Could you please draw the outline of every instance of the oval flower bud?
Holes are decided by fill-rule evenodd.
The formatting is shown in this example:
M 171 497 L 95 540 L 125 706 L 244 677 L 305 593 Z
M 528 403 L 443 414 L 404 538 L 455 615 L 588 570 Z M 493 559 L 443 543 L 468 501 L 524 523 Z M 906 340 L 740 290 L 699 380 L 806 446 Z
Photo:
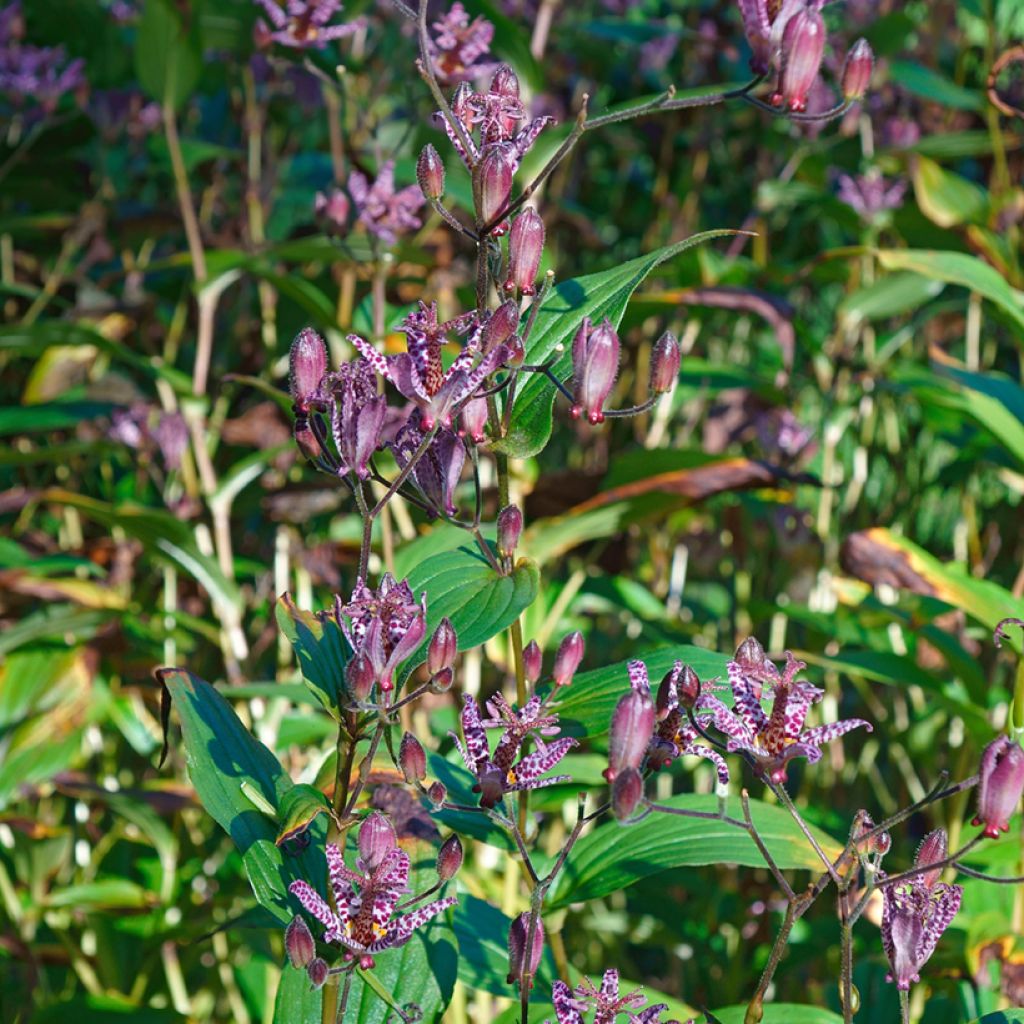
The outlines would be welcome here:
M 441 882 L 447 882 L 457 874 L 463 862 L 464 854 L 462 845 L 458 835 L 453 833 L 442 845 L 439 851 L 437 861 L 437 873 Z
M 428 796 L 435 810 L 439 810 L 445 802 L 447 791 L 445 786 L 439 781 L 435 781 L 428 789 Z
M 505 292 L 513 293 L 518 290 L 522 295 L 530 296 L 536 292 L 535 283 L 538 272 L 545 239 L 545 230 L 543 221 L 537 212 L 531 207 L 526 207 L 512 222 L 509 238 L 509 260 L 508 275 L 504 285 Z
M 306 969 L 309 980 L 314 989 L 319 989 L 324 985 L 329 975 L 329 967 L 326 961 L 321 958 L 317 957 L 309 963 Z
M 431 144 L 427 144 L 421 151 L 417 161 L 416 172 L 417 181 L 423 194 L 427 200 L 438 200 L 443 196 L 445 185 L 445 170 L 444 165 L 437 151 Z
M 288 925 L 285 932 L 285 947 L 288 958 L 293 967 L 301 969 L 307 967 L 313 960 L 315 956 L 315 944 L 313 936 L 303 918 L 296 915 Z
M 516 505 L 508 505 L 500 511 L 497 518 L 497 546 L 499 555 L 504 558 L 511 558 L 514 554 L 523 529 L 523 514 Z
M 426 757 L 424 749 L 416 737 L 407 731 L 403 735 L 399 749 L 399 764 L 406 782 L 410 784 L 423 781 L 426 776 Z
M 650 389 L 653 393 L 660 394 L 670 391 L 674 385 L 678 376 L 681 362 L 681 351 L 678 340 L 671 332 L 667 331 L 658 340 L 652 350 L 650 369 Z
M 428 672 L 433 675 L 446 668 L 451 668 L 454 663 L 457 651 L 457 634 L 448 618 L 444 617 L 438 625 L 432 636 L 428 646 L 427 661 Z
M 525 676 L 527 681 L 532 684 L 536 683 L 540 678 L 542 670 L 542 652 L 539 646 L 535 640 L 531 640 L 524 649 L 523 653 L 523 657 Z
M 431 692 L 438 694 L 446 693 L 452 687 L 454 676 L 452 668 L 444 668 L 432 676 L 429 685 Z
M 358 846 L 360 857 L 368 871 L 373 871 L 397 845 L 397 835 L 391 822 L 382 812 L 372 812 L 361 823 L 358 834 Z
M 948 854 L 948 837 L 945 829 L 940 828 L 929 833 L 920 844 L 914 860 L 914 867 L 921 867 L 944 860 Z M 930 890 L 934 887 L 941 877 L 944 869 L 940 867 L 913 877 Z
M 372 662 L 367 654 L 357 653 L 350 661 L 346 667 L 345 674 L 349 690 L 353 698 L 358 702 L 366 701 L 376 680 L 376 673 Z
M 604 404 L 613 386 L 618 372 L 620 352 L 620 342 L 617 334 L 607 318 L 596 328 L 592 328 L 589 318 L 585 318 L 574 338 L 572 349 L 574 403 L 570 413 L 575 419 L 585 412 L 589 421 L 593 426 L 604 421 Z
M 978 789 L 978 813 L 972 820 L 973 825 L 984 825 L 983 833 L 986 837 L 997 838 L 1000 831 L 1009 831 L 1009 820 L 1015 811 L 1024 792 L 1024 752 L 1018 743 L 1005 736 L 1001 736 L 991 742 L 983 752 Z
M 577 630 L 563 638 L 555 657 L 552 673 L 554 685 L 558 687 L 569 685 L 582 659 L 584 652 L 584 642 L 582 634 Z
M 613 782 L 625 768 L 639 769 L 652 736 L 655 722 L 655 707 L 649 696 L 632 688 L 618 702 L 611 718 L 609 744 L 609 765 L 603 774 L 607 781 Z
M 294 339 L 291 346 L 289 359 L 290 371 L 290 389 L 294 404 L 298 410 L 307 411 L 311 401 L 318 392 L 327 366 L 327 353 L 325 343 L 318 333 L 310 328 L 304 328 Z
M 473 187 L 477 216 L 480 224 L 488 224 L 504 212 L 509 203 L 514 169 L 514 158 L 511 146 L 504 143 L 496 143 L 487 147 L 473 171 Z M 495 235 L 503 235 L 507 227 L 507 221 L 494 226 L 491 233 Z
M 482 444 L 486 439 L 485 429 L 489 412 L 486 398 L 478 397 L 470 400 L 464 405 L 460 414 L 460 428 L 458 432 L 460 437 L 468 437 L 476 444 Z
M 613 814 L 618 821 L 622 822 L 631 817 L 643 796 L 643 780 L 638 768 L 627 767 L 617 775 L 612 785 L 611 803 Z
M 822 16 L 814 7 L 808 5 L 801 8 L 789 18 L 783 30 L 781 48 L 781 68 L 778 91 L 772 99 L 775 104 L 784 106 L 794 112 L 802 112 L 806 110 L 808 95 L 821 67 L 825 42 L 825 28 Z
M 851 102 L 861 99 L 865 94 L 869 86 L 874 64 L 874 56 L 870 46 L 864 38 L 857 40 L 848 52 L 841 75 L 841 89 L 844 100 Z
M 539 913 L 536 918 L 532 943 L 527 939 L 531 912 L 523 912 L 511 923 L 508 940 L 509 962 L 509 971 L 506 981 L 510 984 L 514 983 L 521 986 L 529 981 L 536 974 L 543 952 L 545 936 L 543 925 Z
M 514 300 L 510 299 L 504 302 L 488 317 L 481 334 L 481 347 L 484 354 L 488 353 L 498 344 L 506 343 L 518 329 L 520 318 L 519 304 Z

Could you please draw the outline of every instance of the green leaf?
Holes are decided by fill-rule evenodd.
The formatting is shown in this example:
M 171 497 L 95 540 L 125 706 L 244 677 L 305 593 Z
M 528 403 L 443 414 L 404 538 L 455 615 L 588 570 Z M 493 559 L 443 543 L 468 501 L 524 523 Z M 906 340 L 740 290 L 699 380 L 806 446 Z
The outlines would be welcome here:
M 320 814 L 329 813 L 330 803 L 324 793 L 309 784 L 295 784 L 278 802 L 278 818 L 281 826 L 275 841 L 278 846 L 306 832 Z
M 313 989 L 305 970 L 286 964 L 282 971 L 275 1000 L 273 1024 L 321 1024 L 323 989 Z
M 324 708 L 337 718 L 345 683 L 345 670 L 348 660 L 346 643 L 339 627 L 333 619 L 321 620 L 313 613 L 298 609 L 289 594 L 284 594 L 277 603 L 276 614 L 278 624 L 294 648 L 305 683 Z
M 584 900 L 599 898 L 626 887 L 644 878 L 672 868 L 728 863 L 761 868 L 765 861 L 747 831 L 718 820 L 654 813 L 635 825 L 624 826 L 612 821 L 602 825 L 576 843 L 558 877 L 548 905 L 553 909 Z M 751 800 L 751 814 L 764 843 L 781 869 L 823 870 L 823 864 L 785 808 Z M 715 795 L 682 794 L 663 801 L 661 805 L 715 814 L 720 803 Z M 843 846 L 813 826 L 810 830 L 828 856 L 835 858 Z M 742 821 L 742 809 L 738 797 L 727 801 L 727 814 Z
M 144 887 L 127 879 L 109 878 L 53 890 L 44 900 L 45 905 L 52 908 L 69 907 L 82 912 L 119 909 L 141 909 L 153 905 L 156 896 Z
M 606 317 L 618 328 L 633 292 L 655 268 L 687 249 L 711 239 L 736 234 L 729 230 L 716 230 L 701 233 L 606 271 L 562 282 L 548 296 L 539 312 L 529 339 L 525 359 L 527 364 L 540 364 L 557 355 L 552 371 L 563 381 L 571 375 L 571 340 L 584 317 L 589 317 L 596 322 Z M 533 456 L 543 449 L 551 435 L 553 425 L 552 412 L 555 395 L 553 384 L 540 374 L 530 374 L 515 399 L 507 437 L 494 444 L 495 448 L 518 458 Z M 558 355 L 560 345 L 565 347 Z
M 956 84 L 937 72 L 920 64 L 903 60 L 895 60 L 890 65 L 890 77 L 912 93 L 926 100 L 959 110 L 980 112 L 985 104 L 984 97 L 980 91 L 967 89 Z
M 443 617 L 449 617 L 457 633 L 459 650 L 465 650 L 478 646 L 512 624 L 523 610 L 533 602 L 539 585 L 539 573 L 535 563 L 522 558 L 509 576 L 499 575 L 479 550 L 463 546 L 456 549 L 435 554 L 421 562 L 408 576 L 409 585 L 416 596 L 425 591 L 427 595 L 427 638 Z M 419 656 L 415 656 L 409 664 L 415 664 L 425 650 L 425 643 Z
M 842 1024 L 842 1017 L 826 1009 L 802 1005 L 778 1003 L 769 1003 L 764 1006 L 761 1024 Z M 743 1024 L 747 1008 L 747 1004 L 741 1004 L 714 1011 L 714 1016 L 723 1024 Z
M 944 287 L 944 283 L 916 273 L 905 272 L 886 275 L 877 282 L 857 290 L 846 297 L 840 304 L 837 312 L 841 319 L 855 324 L 864 321 L 876 321 L 916 311 L 929 300 L 939 295 Z
M 879 250 L 878 257 L 881 265 L 889 270 L 909 270 L 937 280 L 963 286 L 977 292 L 997 305 L 1013 320 L 1024 337 L 1024 302 L 1021 297 L 995 269 L 973 256 L 955 251 L 929 250 Z
M 948 228 L 967 222 L 983 222 L 988 203 L 986 194 L 983 189 L 959 175 L 946 170 L 934 161 L 919 155 L 914 165 L 913 182 L 917 203 L 924 215 L 941 227 Z
M 198 18 L 191 18 L 191 25 L 183 24 L 182 17 L 171 0 L 146 0 L 137 30 L 134 58 L 137 78 L 145 91 L 158 103 L 169 102 L 176 110 L 190 96 L 198 82 L 202 71 L 202 48 L 198 30 Z
M 51 1004 L 32 1014 L 32 1024 L 66 1024 L 69 1020 L 78 1024 L 176 1024 L 187 1021 L 185 1017 L 170 1009 L 136 1005 L 122 996 L 95 995 L 95 996 L 77 997 Z
M 969 1024 L 1019 1024 L 1024 1021 L 1024 1009 L 1011 1009 L 992 1012 L 974 1020 Z
M 260 810 L 256 804 L 277 808 L 294 785 L 272 753 L 249 733 L 226 700 L 210 684 L 180 669 L 160 669 L 158 675 L 170 695 L 181 725 L 189 776 L 203 806 L 230 836 L 239 850 L 257 900 L 285 925 L 298 909 L 286 889 L 290 881 L 304 879 L 314 884 L 325 877 L 324 845 L 326 828 L 318 821 L 313 824 L 311 842 L 300 856 L 293 856 L 276 845 L 277 828 L 274 821 Z

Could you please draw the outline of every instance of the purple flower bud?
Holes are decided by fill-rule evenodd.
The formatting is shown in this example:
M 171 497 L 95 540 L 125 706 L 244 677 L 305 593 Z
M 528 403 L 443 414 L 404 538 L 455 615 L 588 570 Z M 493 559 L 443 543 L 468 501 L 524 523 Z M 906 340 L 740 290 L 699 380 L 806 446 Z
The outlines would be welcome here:
M 488 224 L 505 211 L 509 202 L 515 165 L 515 160 L 512 147 L 505 143 L 496 143 L 487 147 L 473 171 L 473 183 L 474 199 L 478 220 L 481 225 Z M 503 221 L 494 227 L 491 233 L 497 236 L 503 234 L 507 228 L 507 222 Z
M 652 350 L 650 368 L 650 389 L 653 393 L 660 394 L 670 391 L 675 383 L 679 372 L 681 361 L 681 351 L 678 340 L 671 332 L 667 331 L 658 340 Z
M 874 56 L 870 46 L 864 38 L 857 40 L 847 55 L 841 75 L 841 89 L 844 100 L 851 102 L 861 99 L 865 94 L 870 84 L 874 61 Z
M 462 866 L 464 854 L 462 845 L 458 835 L 453 833 L 442 845 L 439 851 L 437 861 L 437 873 L 441 882 L 447 882 L 456 875 Z
M 330 233 L 343 236 L 349 232 L 349 217 L 351 209 L 351 204 L 347 195 L 339 189 L 331 189 L 328 193 L 318 192 L 314 200 L 314 211 L 316 216 L 325 222 L 325 226 Z
M 983 752 L 978 790 L 978 813 L 972 820 L 973 825 L 985 825 L 983 833 L 986 837 L 997 838 L 1000 831 L 1009 831 L 1009 819 L 1016 809 L 1024 792 L 1024 752 L 1018 743 L 1005 736 L 1001 736 L 989 744 Z
M 535 640 L 531 640 L 524 649 L 523 654 L 524 669 L 527 682 L 533 684 L 537 682 L 541 675 L 542 669 L 542 652 L 539 646 Z
M 528 985 L 538 969 L 543 952 L 545 937 L 543 925 L 539 913 L 536 918 L 532 942 L 528 937 L 531 913 L 525 911 L 511 923 L 508 940 L 509 960 L 509 973 L 506 980 L 509 984 Z
M 303 918 L 296 915 L 288 925 L 285 932 L 285 947 L 288 958 L 293 967 L 301 969 L 307 967 L 313 960 L 315 956 L 315 944 L 313 936 Z
M 374 812 L 363 819 L 358 832 L 358 847 L 361 858 L 367 870 L 372 872 L 397 845 L 397 836 L 391 821 L 382 812 Z
M 290 390 L 296 408 L 301 411 L 308 411 L 310 402 L 318 392 L 327 367 L 327 353 L 323 339 L 313 329 L 305 328 L 295 337 L 290 350 Z
M 749 637 L 740 643 L 735 653 L 734 659 L 744 672 L 760 669 L 766 660 L 766 654 L 763 647 L 755 637 Z
M 875 822 L 866 810 L 860 810 L 857 814 L 852 832 L 852 836 L 860 853 L 865 854 L 875 853 L 881 856 L 886 855 L 891 847 L 891 835 L 887 832 L 878 833 L 869 839 L 864 838 L 875 829 Z
M 432 636 L 428 646 L 427 659 L 427 669 L 430 674 L 434 675 L 446 668 L 450 669 L 454 663 L 457 651 L 457 634 L 448 618 L 444 617 L 438 625 Z
M 572 347 L 574 403 L 570 413 L 575 419 L 585 412 L 590 423 L 596 425 L 604 421 L 603 406 L 614 384 L 619 365 L 620 341 L 611 323 L 607 318 L 596 328 L 592 328 L 589 318 L 585 318 L 575 336 Z
M 444 194 L 445 182 L 445 170 L 444 165 L 436 149 L 428 143 L 421 151 L 417 161 L 416 172 L 417 181 L 426 199 L 431 200 L 438 200 Z
M 523 514 L 516 505 L 508 505 L 500 511 L 497 518 L 497 546 L 499 555 L 504 558 L 511 558 L 514 554 L 523 529 Z
M 666 739 L 655 736 L 648 749 L 647 756 L 647 766 L 654 770 L 659 770 L 666 767 L 675 760 L 679 752 L 673 743 Z
M 532 207 L 527 207 L 512 222 L 509 238 L 509 259 L 508 276 L 504 284 L 504 291 L 514 293 L 517 289 L 523 295 L 529 296 L 535 293 L 535 283 L 539 267 L 545 239 L 545 230 L 543 220 Z
M 497 345 L 508 341 L 518 328 L 520 319 L 520 313 L 518 303 L 511 299 L 505 302 L 490 315 L 482 331 L 481 338 L 481 348 L 485 354 L 489 352 Z
M 632 688 L 618 702 L 611 718 L 609 746 L 609 765 L 603 774 L 606 780 L 612 783 L 625 768 L 639 768 L 653 733 L 655 718 L 655 709 L 650 696 Z
M 447 793 L 446 787 L 439 781 L 435 781 L 428 789 L 428 796 L 435 810 L 440 810 L 445 801 Z
M 485 429 L 489 412 L 486 398 L 472 398 L 464 405 L 460 415 L 461 426 L 458 432 L 460 437 L 468 437 L 476 444 L 483 443 L 486 439 Z
M 431 679 L 429 684 L 431 692 L 438 694 L 446 693 L 451 687 L 454 677 L 452 668 L 444 668 L 435 674 Z
M 825 46 L 825 28 L 822 16 L 813 6 L 807 5 L 795 12 L 787 21 L 782 35 L 781 50 L 781 67 L 778 90 L 771 100 L 776 105 L 783 105 L 793 112 L 806 111 L 808 95 L 820 69 Z
M 420 742 L 408 731 L 403 734 L 399 749 L 399 765 L 407 783 L 422 782 L 426 775 L 426 754 Z
M 307 419 L 301 417 L 296 420 L 294 431 L 294 437 L 297 445 L 304 456 L 311 461 L 316 461 L 322 453 L 320 444 Z
M 569 685 L 582 659 L 584 652 L 584 640 L 582 634 L 577 630 L 563 638 L 555 657 L 552 673 L 554 685 L 558 687 Z
M 929 833 L 920 844 L 914 860 L 914 867 L 920 867 L 943 861 L 948 856 L 948 839 L 946 831 L 940 828 Z M 931 890 L 939 880 L 944 870 L 940 867 L 913 877 L 920 884 Z
M 518 100 L 520 96 L 520 87 L 518 79 L 513 69 L 508 64 L 501 64 L 493 76 L 489 89 L 491 94 L 509 99 Z
M 372 955 L 364 954 L 359 957 L 359 967 L 365 971 L 372 970 L 376 965 L 375 959 Z
M 621 822 L 630 818 L 643 797 L 643 779 L 638 769 L 631 767 L 626 767 L 616 776 L 612 785 L 611 802 L 613 815 Z
M 324 985 L 329 975 L 329 967 L 326 961 L 321 958 L 317 957 L 309 963 L 306 969 L 308 977 L 314 989 L 319 989 Z
M 354 700 L 358 702 L 365 702 L 369 696 L 376 678 L 373 663 L 368 655 L 361 653 L 356 653 L 346 667 L 345 674 L 348 688 Z

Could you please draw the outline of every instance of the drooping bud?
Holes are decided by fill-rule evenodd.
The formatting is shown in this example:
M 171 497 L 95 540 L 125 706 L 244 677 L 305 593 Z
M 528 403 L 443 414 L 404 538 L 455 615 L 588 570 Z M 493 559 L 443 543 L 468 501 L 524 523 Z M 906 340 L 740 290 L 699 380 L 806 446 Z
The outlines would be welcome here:
M 519 985 L 528 984 L 536 973 L 542 956 L 545 938 L 544 929 L 539 913 L 536 919 L 531 943 L 528 935 L 531 913 L 524 912 L 512 922 L 508 936 L 509 970 L 506 983 Z
M 454 677 L 453 669 L 445 667 L 432 676 L 429 685 L 431 692 L 438 694 L 446 693 L 451 687 L 453 683 Z
M 290 389 L 293 401 L 298 410 L 308 411 L 310 402 L 318 392 L 327 367 L 327 353 L 325 343 L 318 333 L 310 328 L 305 328 L 294 338 L 290 351 Z
M 514 554 L 523 529 L 523 514 L 516 505 L 508 505 L 499 512 L 497 519 L 497 546 L 499 555 L 504 558 L 511 558 Z
M 864 38 L 857 40 L 848 52 L 841 75 L 841 89 L 844 100 L 851 102 L 861 99 L 865 94 L 869 86 L 874 64 L 874 57 L 871 47 Z
M 594 425 L 604 421 L 604 404 L 614 384 L 618 370 L 620 353 L 620 341 L 611 323 L 607 318 L 597 328 L 592 328 L 589 318 L 584 319 L 574 338 L 572 348 L 574 404 L 570 413 L 575 419 L 585 413 L 589 422 Z
M 915 868 L 943 861 L 948 856 L 948 837 L 945 829 L 940 828 L 929 833 L 920 844 L 914 860 Z M 939 867 L 912 877 L 930 890 L 934 887 L 941 877 L 944 868 Z
M 649 385 L 652 392 L 656 394 L 661 394 L 670 391 L 674 385 L 678 376 L 681 362 L 681 351 L 678 340 L 671 332 L 666 331 L 654 345 L 651 356 Z
M 515 163 L 511 146 L 504 143 L 496 143 L 487 147 L 473 171 L 473 187 L 477 216 L 481 224 L 488 224 L 504 212 L 509 203 Z M 503 221 L 492 229 L 492 235 L 502 235 L 507 229 L 507 221 Z
M 478 397 L 470 400 L 464 405 L 460 414 L 460 428 L 458 432 L 460 437 L 467 437 L 476 444 L 482 444 L 486 439 L 485 428 L 489 412 L 486 398 Z
M 440 810 L 445 802 L 447 791 L 445 786 L 439 781 L 435 781 L 428 789 L 428 796 L 435 810 Z
M 584 640 L 582 634 L 577 630 L 563 638 L 555 657 L 552 673 L 553 682 L 556 687 L 566 686 L 570 684 L 581 661 L 584 653 Z
M 821 67 L 825 42 L 825 27 L 821 13 L 808 3 L 795 12 L 787 21 L 782 35 L 781 50 L 781 68 L 777 93 L 771 98 L 774 105 L 781 105 L 794 112 L 806 111 L 808 95 Z
M 618 821 L 622 822 L 631 817 L 643 796 L 643 779 L 638 769 L 627 767 L 617 775 L 612 785 L 611 802 L 613 814 Z
M 326 961 L 321 958 L 317 957 L 310 962 L 306 968 L 308 978 L 314 989 L 319 989 L 324 985 L 329 975 L 329 967 Z
M 543 221 L 533 207 L 527 207 L 512 222 L 509 238 L 509 260 L 508 275 L 504 285 L 504 291 L 511 293 L 518 291 L 523 295 L 530 296 L 536 292 L 535 284 L 545 241 L 545 230 Z
M 448 618 L 444 617 L 438 625 L 432 636 L 428 646 L 427 659 L 427 669 L 430 674 L 434 675 L 446 668 L 451 668 L 454 663 L 457 651 L 457 634 Z
M 677 693 L 680 706 L 687 708 L 692 708 L 700 695 L 701 689 L 701 683 L 696 673 L 690 666 L 686 664 L 677 682 Z
M 358 834 L 358 847 L 360 856 L 368 871 L 373 871 L 397 845 L 397 835 L 391 822 L 382 812 L 373 812 L 362 821 Z
M 1000 831 L 1009 831 L 1009 819 L 1019 805 L 1024 788 L 1024 752 L 1018 743 L 1005 736 L 1001 736 L 989 744 L 983 752 L 978 789 L 978 811 L 971 824 L 984 826 L 983 835 L 996 839 Z
M 650 696 L 632 688 L 618 702 L 611 718 L 609 745 L 609 765 L 603 774 L 607 781 L 613 782 L 625 768 L 639 769 L 652 736 L 655 722 L 655 708 Z
M 439 879 L 442 883 L 448 881 L 456 875 L 462 866 L 464 854 L 462 845 L 458 835 L 453 833 L 442 845 L 439 851 L 436 866 Z
M 357 702 L 367 701 L 375 681 L 375 672 L 373 664 L 369 656 L 363 653 L 356 653 L 346 667 L 345 673 L 349 691 Z
M 534 684 L 539 680 L 542 670 L 542 662 L 543 658 L 541 649 L 535 640 L 531 640 L 524 649 L 523 654 L 524 670 L 526 679 L 530 684 Z
M 445 170 L 444 165 L 437 151 L 431 144 L 427 144 L 421 151 L 417 160 L 416 173 L 417 181 L 424 196 L 428 200 L 437 200 L 443 196 L 445 185 Z
M 485 355 L 497 345 L 507 342 L 519 327 L 520 313 L 518 304 L 515 300 L 509 299 L 497 308 L 489 317 L 481 333 L 481 348 Z
M 422 782 L 426 775 L 426 756 L 423 747 L 413 734 L 407 731 L 403 735 L 399 749 L 399 764 L 404 777 L 407 783 Z
M 313 960 L 315 956 L 315 943 L 311 932 L 303 918 L 297 915 L 292 920 L 287 927 L 285 933 L 285 949 L 289 960 L 293 967 L 301 969 L 307 967 Z

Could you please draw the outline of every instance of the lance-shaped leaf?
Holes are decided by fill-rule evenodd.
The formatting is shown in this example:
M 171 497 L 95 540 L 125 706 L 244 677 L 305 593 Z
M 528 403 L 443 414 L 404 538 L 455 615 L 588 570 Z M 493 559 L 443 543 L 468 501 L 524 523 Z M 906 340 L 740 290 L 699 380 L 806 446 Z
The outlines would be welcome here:
M 351 654 L 339 627 L 332 618 L 324 622 L 311 612 L 298 609 L 290 595 L 285 593 L 278 601 L 276 611 L 278 625 L 292 644 L 306 685 L 319 701 L 336 719 L 340 716 L 339 707 L 344 690 L 345 668 Z
M 329 813 L 330 805 L 324 793 L 309 784 L 296 784 L 279 799 L 277 814 L 280 826 L 275 842 L 278 846 L 305 833 L 319 815 Z

